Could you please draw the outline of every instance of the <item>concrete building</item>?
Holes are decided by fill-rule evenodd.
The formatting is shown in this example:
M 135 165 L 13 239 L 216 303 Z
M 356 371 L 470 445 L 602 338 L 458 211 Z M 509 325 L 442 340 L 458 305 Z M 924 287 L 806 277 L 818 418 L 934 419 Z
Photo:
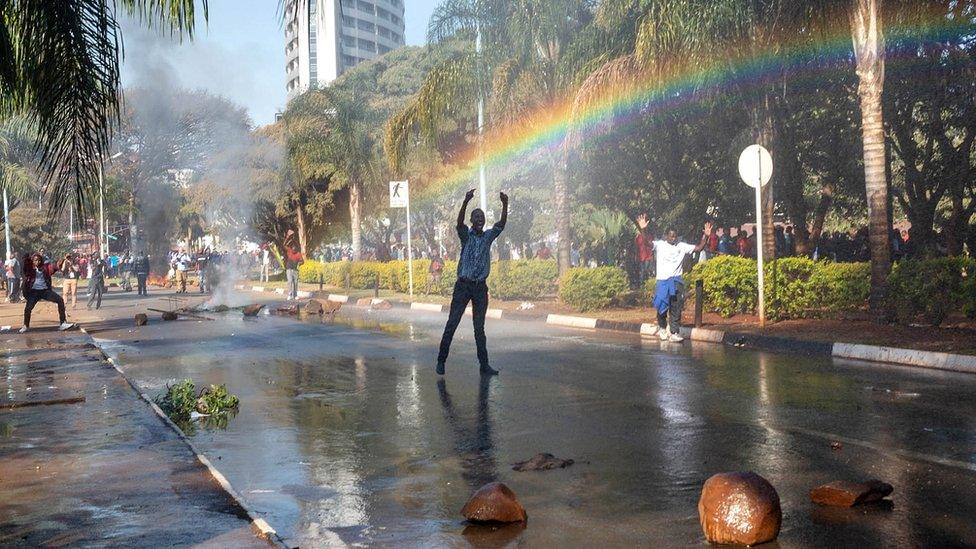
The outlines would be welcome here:
M 345 71 L 361 62 L 378 56 L 404 45 L 404 0 L 287 0 L 285 8 L 286 87 L 289 100 L 312 87 L 327 85 Z

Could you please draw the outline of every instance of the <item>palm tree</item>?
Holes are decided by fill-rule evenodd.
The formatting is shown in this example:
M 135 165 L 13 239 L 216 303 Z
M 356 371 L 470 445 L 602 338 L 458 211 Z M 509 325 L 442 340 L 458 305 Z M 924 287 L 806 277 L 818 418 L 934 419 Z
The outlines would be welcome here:
M 147 26 L 157 25 L 174 34 L 192 37 L 196 16 L 195 0 L 0 0 L 0 120 L 19 114 L 27 114 L 36 126 L 41 171 L 52 209 L 59 210 L 73 198 L 82 211 L 89 206 L 97 188 L 97 172 L 119 114 L 120 61 L 122 54 L 122 39 L 119 22 L 119 15 L 135 16 Z M 207 13 L 207 0 L 201 0 L 204 18 Z
M 883 312 L 886 280 L 891 267 L 890 246 L 890 225 L 885 140 L 882 106 L 885 64 L 885 46 L 881 16 L 882 0 L 852 0 L 850 16 L 859 88 L 863 142 L 863 158 L 869 222 L 869 243 L 871 267 L 871 288 L 868 306 L 878 319 L 884 318 Z
M 33 147 L 35 136 L 33 126 L 23 117 L 13 117 L 0 122 L 0 188 L 2 188 L 4 235 L 6 251 L 10 253 L 10 230 L 8 216 L 10 211 L 20 201 L 36 195 L 37 191 L 34 184 L 34 169 L 36 165 Z
M 413 102 L 389 122 L 387 136 L 387 149 L 393 170 L 397 171 L 410 135 L 417 130 L 432 142 L 445 121 L 463 117 L 480 97 L 487 97 L 489 124 L 502 125 L 515 123 L 547 126 L 561 113 L 557 106 L 574 88 L 592 50 L 582 47 L 592 16 L 593 0 L 512 0 L 505 2 L 481 0 L 448 0 L 440 5 L 431 18 L 429 40 L 433 42 L 450 38 L 472 39 L 478 30 L 485 46 L 481 55 L 467 54 L 443 63 L 431 71 Z M 571 225 L 570 221 L 566 140 L 562 139 L 548 151 L 552 171 L 560 273 L 570 269 Z

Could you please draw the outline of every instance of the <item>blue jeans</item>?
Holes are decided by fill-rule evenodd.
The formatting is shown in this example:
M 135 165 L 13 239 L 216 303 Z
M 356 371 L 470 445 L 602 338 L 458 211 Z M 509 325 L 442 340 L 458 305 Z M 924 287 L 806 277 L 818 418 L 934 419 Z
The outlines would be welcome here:
M 439 349 L 438 363 L 446 363 L 454 334 L 466 309 L 468 302 L 472 303 L 474 333 L 479 363 L 483 368 L 489 366 L 488 354 L 486 346 L 485 321 L 488 304 L 488 290 L 486 282 L 459 280 L 455 284 L 448 321 L 445 327 Z
M 287 287 L 288 291 L 288 296 L 293 299 L 297 298 L 298 286 L 298 269 L 287 269 L 286 272 Z

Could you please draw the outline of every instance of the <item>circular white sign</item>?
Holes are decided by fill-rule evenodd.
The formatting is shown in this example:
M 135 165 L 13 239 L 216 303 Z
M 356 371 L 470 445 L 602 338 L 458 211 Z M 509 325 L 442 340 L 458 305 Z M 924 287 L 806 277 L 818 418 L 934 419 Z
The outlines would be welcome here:
M 769 182 L 773 172 L 773 163 L 772 158 L 767 149 L 758 144 L 749 146 L 741 153 L 738 163 L 738 168 L 740 176 L 745 183 L 751 187 L 756 188 Z

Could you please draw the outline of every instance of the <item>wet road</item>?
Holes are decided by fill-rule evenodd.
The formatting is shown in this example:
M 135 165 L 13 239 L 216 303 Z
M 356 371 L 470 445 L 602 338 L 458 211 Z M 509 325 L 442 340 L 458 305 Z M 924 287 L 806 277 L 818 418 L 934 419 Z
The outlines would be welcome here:
M 668 344 L 622 335 L 566 330 L 534 322 L 488 321 L 489 350 L 501 377 L 480 382 L 468 319 L 461 325 L 443 382 L 433 372 L 433 357 L 445 316 L 402 311 L 367 312 L 349 308 L 334 323 L 263 316 L 245 321 L 238 313 L 216 315 L 218 322 L 158 322 L 137 330 L 128 323 L 102 324 L 94 335 L 138 383 L 154 395 L 174 380 L 190 376 L 198 383 L 224 383 L 242 398 L 241 411 L 224 431 L 199 430 L 193 439 L 251 505 L 291 543 L 312 547 L 356 543 L 405 546 L 496 546 L 511 542 L 527 546 L 689 546 L 704 543 L 695 507 L 703 480 L 719 471 L 755 470 L 778 488 L 784 511 L 780 547 L 976 546 L 976 376 L 746 351 L 709 344 Z M 458 512 L 474 488 L 492 480 L 504 481 L 518 494 L 530 517 L 527 526 L 490 531 L 466 527 Z M 894 485 L 893 505 L 848 509 L 823 509 L 808 502 L 809 489 L 834 479 L 879 478 Z M 547 472 L 514 472 L 510 465 L 540 452 L 577 460 L 572 468 Z

